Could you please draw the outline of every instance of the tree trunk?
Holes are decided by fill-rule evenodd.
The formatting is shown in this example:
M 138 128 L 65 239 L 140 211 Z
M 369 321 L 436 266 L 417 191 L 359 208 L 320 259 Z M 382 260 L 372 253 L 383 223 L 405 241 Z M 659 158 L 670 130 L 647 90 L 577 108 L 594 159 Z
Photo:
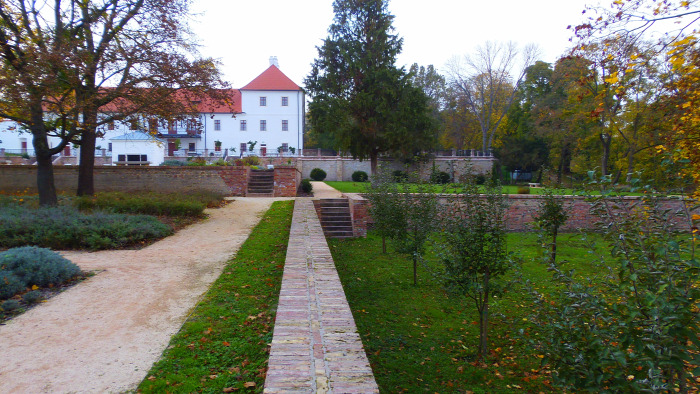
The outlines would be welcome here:
M 81 133 L 79 169 L 78 174 L 78 183 L 77 196 L 90 196 L 94 195 L 94 173 L 95 157 L 96 135 L 94 130 L 86 129 Z
M 370 163 L 371 169 L 370 167 L 371 172 L 371 176 L 375 176 L 377 174 L 378 158 L 378 154 L 376 150 L 372 150 L 370 154 Z
M 486 357 L 488 350 L 488 343 L 487 339 L 488 327 L 488 317 L 489 295 L 489 276 L 488 271 L 484 277 L 484 295 L 482 307 L 479 318 L 480 318 L 479 324 L 480 330 L 479 345 L 478 358 L 482 360 Z
M 413 256 L 413 283 L 415 287 L 417 284 L 417 258 L 415 254 Z
M 554 264 L 556 259 L 557 243 L 556 241 L 558 232 L 558 227 L 554 227 L 552 236 L 551 255 L 551 264 Z
M 48 139 L 42 125 L 36 125 L 32 127 L 33 139 L 33 144 L 37 160 L 37 187 L 41 206 L 53 206 L 57 205 L 57 197 L 54 179 L 52 160 L 52 156 L 49 149 Z
M 611 136 L 607 133 L 600 133 L 600 139 L 602 146 L 603 150 L 601 160 L 601 172 L 603 176 L 608 175 L 608 164 L 610 152 Z

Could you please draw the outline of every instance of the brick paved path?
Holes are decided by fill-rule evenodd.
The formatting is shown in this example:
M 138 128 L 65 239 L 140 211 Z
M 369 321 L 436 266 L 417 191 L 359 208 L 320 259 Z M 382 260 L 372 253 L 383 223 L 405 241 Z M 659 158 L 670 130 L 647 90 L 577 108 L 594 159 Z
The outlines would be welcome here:
M 264 389 L 264 393 L 379 393 L 334 264 L 311 199 L 297 198 L 295 206 L 269 362 L 269 367 Z

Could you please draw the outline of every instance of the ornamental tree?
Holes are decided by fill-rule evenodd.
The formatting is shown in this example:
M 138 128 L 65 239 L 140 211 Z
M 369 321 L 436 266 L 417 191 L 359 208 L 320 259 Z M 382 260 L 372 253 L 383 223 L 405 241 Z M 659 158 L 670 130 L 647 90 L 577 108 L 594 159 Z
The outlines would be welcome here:
M 349 151 L 355 159 L 370 159 L 372 175 L 376 173 L 378 156 L 384 152 L 400 158 L 410 159 L 419 151 L 433 147 L 433 122 L 429 111 L 428 99 L 421 89 L 414 86 L 405 71 L 395 66 L 396 57 L 401 51 L 402 39 L 393 33 L 392 21 L 394 17 L 388 11 L 386 0 L 335 0 L 333 5 L 335 16 L 329 30 L 329 35 L 318 49 L 318 56 L 313 63 L 311 72 L 305 81 L 307 91 L 312 99 L 309 109 L 311 127 L 318 133 L 332 133 L 338 148 Z

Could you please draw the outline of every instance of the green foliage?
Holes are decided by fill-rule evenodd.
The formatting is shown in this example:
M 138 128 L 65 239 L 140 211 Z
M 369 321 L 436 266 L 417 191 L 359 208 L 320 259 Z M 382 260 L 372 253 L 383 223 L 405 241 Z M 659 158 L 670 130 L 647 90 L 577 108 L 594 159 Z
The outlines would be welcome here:
M 700 347 L 698 309 L 700 305 L 700 265 L 695 255 L 696 244 L 695 233 L 685 230 L 697 224 L 692 215 L 694 202 L 688 201 L 685 209 L 675 212 L 666 208 L 659 196 L 652 192 L 638 200 L 624 199 L 609 193 L 609 176 L 596 181 L 603 189 L 601 196 L 593 198 L 594 211 L 600 218 L 600 230 L 609 247 L 609 253 L 590 253 L 590 258 L 596 269 L 597 276 L 577 279 L 576 270 L 565 262 L 548 264 L 557 291 L 549 295 L 533 291 L 538 303 L 532 320 L 539 328 L 534 344 L 545 356 L 543 361 L 552 365 L 554 382 L 566 390 L 598 392 L 687 392 L 700 362 Z
M 9 298 L 28 287 L 34 286 L 45 287 L 52 285 L 58 285 L 71 279 L 81 273 L 80 268 L 60 255 L 48 249 L 33 247 L 18 247 L 0 253 L 0 275 L 4 280 L 0 281 L 0 298 Z
M 404 183 L 408 181 L 408 174 L 406 171 L 398 170 L 394 170 L 392 173 L 393 178 L 393 182 L 400 183 L 404 182 Z
M 530 187 L 526 186 L 519 186 L 517 189 L 517 194 L 530 194 L 531 190 Z
M 1 305 L 0 303 L 0 309 L 1 307 L 3 311 L 10 312 L 19 309 L 21 305 L 18 301 L 13 299 L 3 301 Z
M 211 164 L 214 166 L 228 166 L 232 164 L 222 158 L 221 158 L 219 159 L 218 159 Z
M 485 185 L 486 183 L 486 176 L 482 174 L 477 174 L 475 177 L 474 181 L 476 184 L 477 185 Z
M 32 290 L 22 295 L 22 300 L 26 303 L 31 305 L 39 302 L 44 299 L 43 298 L 41 291 L 37 290 Z
M 447 172 L 434 170 L 431 174 L 430 179 L 431 183 L 438 184 L 445 184 L 449 183 L 451 178 L 449 174 Z
M 272 336 L 291 222 L 293 207 L 292 200 L 274 203 L 233 258 L 228 262 L 221 275 L 204 295 L 178 333 L 174 335 L 159 361 L 155 363 L 138 388 L 138 392 L 147 393 L 182 392 L 262 392 Z M 244 387 L 246 382 L 255 382 L 255 390 Z
M 300 186 L 303 193 L 311 193 L 313 189 L 313 185 L 311 183 L 309 179 L 302 179 Z
M 186 165 L 189 166 L 206 166 L 207 162 L 205 158 L 199 157 L 195 157 L 193 158 L 188 158 L 187 161 Z
M 200 197 L 191 195 L 181 194 L 161 194 L 157 193 L 139 194 L 138 195 L 121 192 L 110 192 L 106 193 L 98 193 L 94 196 L 86 196 L 75 198 L 75 206 L 81 210 L 88 211 L 96 210 L 111 211 L 119 213 L 154 215 L 161 216 L 161 215 L 191 217 L 202 217 L 207 204 L 201 201 Z
M 151 216 L 118 214 L 95 211 L 90 214 L 85 214 L 72 207 L 46 207 L 31 209 L 21 206 L 1 206 L 0 211 L 0 247 L 7 248 L 30 245 L 55 249 L 108 249 L 132 245 L 172 234 L 172 229 Z
M 533 218 L 535 227 L 541 230 L 541 234 L 543 238 L 548 238 L 547 241 L 543 240 L 542 244 L 545 245 L 548 241 L 551 248 L 550 263 L 556 262 L 557 236 L 560 228 L 568 219 L 568 214 L 564 206 L 564 201 L 562 197 L 557 197 L 551 189 L 546 189 L 538 207 L 537 212 Z
M 509 281 L 504 280 L 505 275 L 517 266 L 516 261 L 507 253 L 506 240 L 505 214 L 507 203 L 499 184 L 488 184 L 482 191 L 473 183 L 468 183 L 463 186 L 462 193 L 450 203 L 447 211 L 443 216 L 445 220 L 441 235 L 439 256 L 444 265 L 443 277 L 448 291 L 466 300 L 473 302 L 479 314 L 480 335 L 479 344 L 479 358 L 486 357 L 488 350 L 488 334 L 489 306 L 493 297 L 499 297 L 504 294 L 510 285 Z
M 323 181 L 326 177 L 327 175 L 325 171 L 319 168 L 315 168 L 311 170 L 310 174 L 310 178 L 315 181 Z
M 243 163 L 248 166 L 255 166 L 260 165 L 260 158 L 257 156 L 247 156 L 243 158 Z
M 173 160 L 166 160 L 162 162 L 159 166 L 186 166 L 189 164 L 185 161 L 177 160 L 171 159 Z
M 378 155 L 385 152 L 401 158 L 412 158 L 416 152 L 426 147 L 432 147 L 434 123 L 430 115 L 428 99 L 424 92 L 412 84 L 410 76 L 395 66 L 396 58 L 401 51 L 402 39 L 393 33 L 393 17 L 388 10 L 388 2 L 384 0 L 353 1 L 349 0 L 335 0 L 333 6 L 335 17 L 329 29 L 329 36 L 318 50 L 318 55 L 313 64 L 311 73 L 305 80 L 306 90 L 313 102 L 309 105 L 310 123 L 314 133 L 333 133 L 332 143 L 360 159 L 370 158 L 373 173 L 376 169 Z
M 369 177 L 367 173 L 363 171 L 354 171 L 351 177 L 354 183 L 355 182 L 367 182 Z

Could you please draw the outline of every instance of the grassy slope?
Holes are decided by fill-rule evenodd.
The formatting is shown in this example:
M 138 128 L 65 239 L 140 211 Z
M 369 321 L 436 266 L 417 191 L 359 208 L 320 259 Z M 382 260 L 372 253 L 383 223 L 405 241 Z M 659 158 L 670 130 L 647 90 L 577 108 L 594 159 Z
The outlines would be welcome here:
M 378 383 L 382 392 L 503 392 L 515 391 L 522 387 L 526 392 L 551 391 L 546 370 L 541 370 L 538 355 L 523 342 L 516 339 L 518 329 L 526 327 L 525 319 L 531 307 L 515 290 L 503 299 L 494 299 L 492 305 L 490 340 L 491 355 L 485 365 L 478 365 L 474 360 L 478 338 L 478 317 L 471 303 L 464 299 L 448 298 L 440 285 L 424 267 L 419 268 L 419 286 L 413 287 L 411 266 L 408 257 L 398 255 L 389 248 L 389 253 L 381 254 L 381 238 L 371 235 L 367 238 L 331 242 L 331 248 L 349 302 Z M 511 234 L 509 240 L 510 249 L 519 251 L 527 260 L 538 252 L 536 236 L 525 234 Z M 574 261 L 584 272 L 589 270 L 581 260 L 580 244 L 574 236 L 564 234 L 561 239 L 564 243 L 559 247 L 559 256 Z M 549 286 L 546 278 L 550 277 L 543 266 L 530 262 L 523 266 L 523 278 L 535 281 L 535 287 L 546 292 Z
M 261 392 L 264 382 L 276 310 L 292 215 L 293 201 L 275 202 L 242 246 L 236 256 L 230 260 L 223 273 L 211 287 L 178 334 L 173 337 L 161 360 L 155 364 L 139 387 L 139 392 L 228 392 L 241 389 L 249 390 L 252 385 L 255 392 Z

